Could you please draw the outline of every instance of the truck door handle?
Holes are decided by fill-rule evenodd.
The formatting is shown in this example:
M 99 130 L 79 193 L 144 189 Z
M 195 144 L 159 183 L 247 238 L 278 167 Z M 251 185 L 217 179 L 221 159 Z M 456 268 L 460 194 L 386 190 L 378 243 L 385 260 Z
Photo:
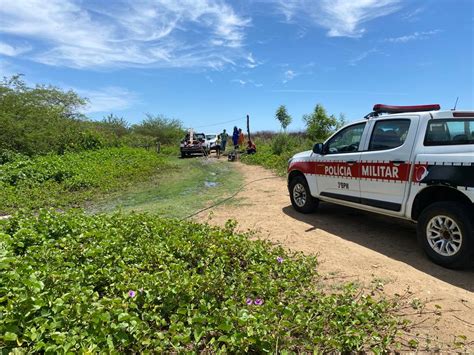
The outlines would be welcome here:
M 358 162 L 355 160 L 349 160 L 345 162 L 348 164 L 355 164 Z
M 395 164 L 405 164 L 405 161 L 399 160 L 391 160 L 390 163 Z

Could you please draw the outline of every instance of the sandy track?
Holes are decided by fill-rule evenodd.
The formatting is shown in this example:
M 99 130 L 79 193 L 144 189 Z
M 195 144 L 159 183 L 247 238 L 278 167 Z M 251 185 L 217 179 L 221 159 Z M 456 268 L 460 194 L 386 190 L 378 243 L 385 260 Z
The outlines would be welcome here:
M 367 285 L 378 279 L 385 284 L 384 289 L 388 295 L 402 294 L 409 288 L 413 293 L 412 297 L 427 302 L 425 312 L 436 311 L 436 305 L 441 306 L 441 315 L 437 316 L 432 313 L 407 317 L 417 322 L 423 322 L 416 331 L 430 338 L 446 350 L 443 344 L 452 343 L 454 336 L 463 335 L 467 337 L 467 344 L 474 341 L 474 270 L 455 271 L 442 268 L 428 261 L 416 243 L 415 224 L 404 221 L 331 204 L 321 203 L 317 213 L 310 215 L 303 215 L 294 211 L 290 204 L 285 177 L 251 183 L 236 198 L 240 201 L 236 205 L 215 208 L 209 224 L 222 225 L 231 217 L 238 221 L 240 230 L 256 230 L 261 238 L 265 238 L 289 248 L 311 254 L 319 254 L 319 273 L 324 276 L 340 278 L 341 282 L 354 281 Z M 247 182 L 260 178 L 274 176 L 270 171 L 257 166 L 249 166 L 238 163 L 234 163 L 236 169 L 240 171 Z M 208 220 L 207 211 L 196 218 L 202 220 Z M 467 348 L 474 352 L 474 342 Z

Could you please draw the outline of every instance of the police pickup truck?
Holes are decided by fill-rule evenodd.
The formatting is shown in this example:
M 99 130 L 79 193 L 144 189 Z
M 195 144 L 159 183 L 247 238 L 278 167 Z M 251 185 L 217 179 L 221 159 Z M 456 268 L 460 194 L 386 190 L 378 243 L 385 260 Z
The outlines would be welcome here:
M 417 234 L 419 242 L 431 260 L 445 267 L 460 268 L 468 266 L 474 260 L 474 112 L 456 111 L 440 111 L 440 105 L 404 106 L 379 105 L 374 106 L 373 111 L 361 121 L 351 123 L 338 131 L 323 143 L 314 144 L 313 150 L 297 154 L 289 160 L 288 173 L 288 186 L 293 207 L 299 212 L 308 213 L 315 211 L 320 201 L 330 202 L 417 222 Z

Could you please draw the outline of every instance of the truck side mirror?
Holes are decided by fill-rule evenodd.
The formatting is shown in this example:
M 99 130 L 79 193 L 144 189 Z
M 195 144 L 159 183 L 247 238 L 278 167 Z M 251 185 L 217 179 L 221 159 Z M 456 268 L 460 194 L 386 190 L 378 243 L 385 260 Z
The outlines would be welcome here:
M 323 155 L 323 150 L 324 146 L 323 143 L 316 143 L 313 147 L 313 153 L 320 155 Z

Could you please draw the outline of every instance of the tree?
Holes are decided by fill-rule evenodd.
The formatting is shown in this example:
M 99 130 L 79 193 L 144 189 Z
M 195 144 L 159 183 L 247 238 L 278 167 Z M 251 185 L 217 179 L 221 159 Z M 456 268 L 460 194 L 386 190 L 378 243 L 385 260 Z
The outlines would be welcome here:
M 162 144 L 172 144 L 176 143 L 183 138 L 185 131 L 180 120 L 167 118 L 162 115 L 156 115 L 146 114 L 147 118 L 145 119 L 139 124 L 132 126 L 132 132 L 145 136 L 151 136 L 155 138 L 159 142 Z
M 12 150 L 29 155 L 40 154 L 51 152 L 61 152 L 68 146 L 72 137 L 77 137 L 77 133 L 80 129 L 81 121 L 85 118 L 80 111 L 87 101 L 72 91 L 64 91 L 53 86 L 39 85 L 30 88 L 22 79 L 20 75 L 15 75 L 0 82 L 0 149 Z
M 112 133 L 118 137 L 122 137 L 127 134 L 129 133 L 129 124 L 123 117 L 119 117 L 111 113 L 108 116 L 104 117 L 100 123 L 101 128 L 102 128 L 106 131 Z
M 284 132 L 285 131 L 286 131 L 287 126 L 288 127 L 292 120 L 292 118 L 288 113 L 286 108 L 285 105 L 281 105 L 277 110 L 275 115 L 277 120 L 279 121 Z
M 316 104 L 314 111 L 310 114 L 306 114 L 303 116 L 307 129 L 307 133 L 310 138 L 314 141 L 323 141 L 335 131 L 344 125 L 345 119 L 343 114 L 340 115 L 339 119 L 332 115 L 329 116 L 324 108 L 321 104 Z

